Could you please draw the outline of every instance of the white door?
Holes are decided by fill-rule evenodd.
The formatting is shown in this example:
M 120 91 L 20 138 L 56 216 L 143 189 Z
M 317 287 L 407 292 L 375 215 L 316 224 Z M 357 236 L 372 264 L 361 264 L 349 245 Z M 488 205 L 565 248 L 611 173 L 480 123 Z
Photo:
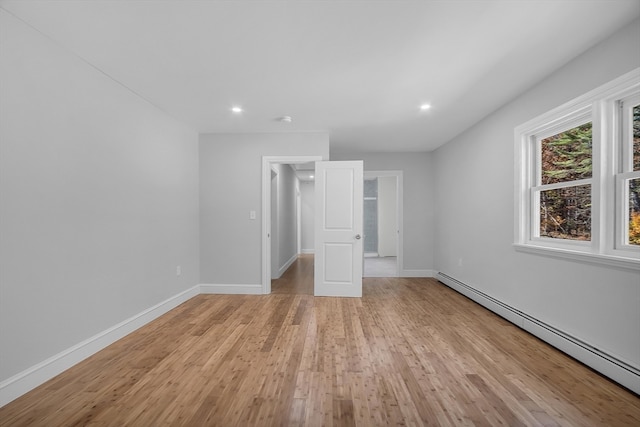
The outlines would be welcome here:
M 362 297 L 363 223 L 363 161 L 332 161 L 330 162 L 316 162 L 315 176 L 315 190 L 316 194 L 314 295 L 321 296 Z

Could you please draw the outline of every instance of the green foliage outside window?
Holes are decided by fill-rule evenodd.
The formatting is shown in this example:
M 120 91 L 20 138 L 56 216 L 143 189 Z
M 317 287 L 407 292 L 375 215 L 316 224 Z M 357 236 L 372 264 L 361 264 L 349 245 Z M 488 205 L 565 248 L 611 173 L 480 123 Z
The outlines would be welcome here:
M 541 181 L 542 185 L 560 183 L 591 178 L 592 174 L 592 123 L 588 123 L 541 140 Z M 584 185 L 544 191 L 540 192 L 540 236 L 576 240 L 591 240 L 591 185 Z
M 541 140 L 542 160 L 542 184 L 551 184 L 589 178 L 592 176 L 592 123 L 585 124 L 550 137 Z

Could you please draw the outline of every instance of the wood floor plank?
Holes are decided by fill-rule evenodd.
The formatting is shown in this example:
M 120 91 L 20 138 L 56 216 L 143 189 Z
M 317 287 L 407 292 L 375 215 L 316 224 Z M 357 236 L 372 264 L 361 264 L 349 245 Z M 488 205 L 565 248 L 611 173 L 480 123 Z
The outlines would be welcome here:
M 427 278 L 365 278 L 362 298 L 313 298 L 313 256 L 303 256 L 278 280 L 272 282 L 272 295 L 199 295 L 11 403 L 0 409 L 0 426 L 331 426 L 423 425 L 438 426 L 640 426 L 640 398 L 438 282 Z

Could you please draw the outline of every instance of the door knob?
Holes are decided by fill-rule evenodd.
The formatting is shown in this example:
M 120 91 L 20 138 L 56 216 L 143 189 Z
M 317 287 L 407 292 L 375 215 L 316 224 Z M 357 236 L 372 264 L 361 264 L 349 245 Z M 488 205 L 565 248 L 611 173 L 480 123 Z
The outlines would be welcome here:
M 362 238 L 361 237 L 360 234 L 358 234 L 354 237 L 358 240 Z

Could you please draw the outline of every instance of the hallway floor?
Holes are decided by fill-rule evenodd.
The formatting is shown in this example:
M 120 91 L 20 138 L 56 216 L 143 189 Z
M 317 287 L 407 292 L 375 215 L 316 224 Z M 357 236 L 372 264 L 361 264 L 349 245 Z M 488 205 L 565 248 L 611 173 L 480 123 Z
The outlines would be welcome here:
M 363 277 L 398 277 L 397 266 L 397 257 L 365 257 L 364 262 L 364 266 Z
M 279 294 L 288 294 L 313 295 L 314 287 L 313 279 L 314 259 L 314 254 L 302 254 L 298 258 L 280 278 L 272 280 L 272 293 Z M 397 277 L 397 257 L 366 257 L 364 263 L 363 277 Z

